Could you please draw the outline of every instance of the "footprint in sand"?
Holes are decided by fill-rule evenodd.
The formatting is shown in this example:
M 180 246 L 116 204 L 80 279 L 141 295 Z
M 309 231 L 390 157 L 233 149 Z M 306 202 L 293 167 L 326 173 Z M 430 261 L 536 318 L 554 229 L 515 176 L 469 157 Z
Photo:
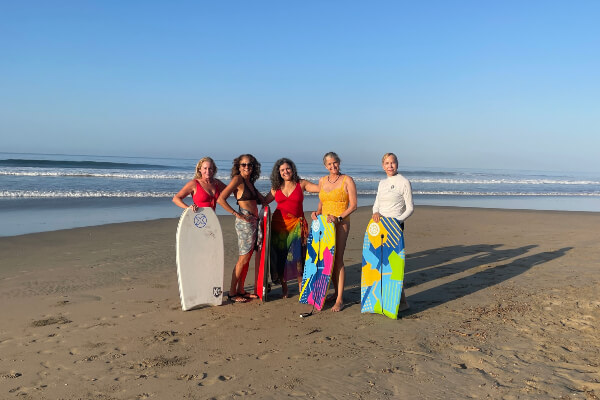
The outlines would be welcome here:
M 219 375 L 219 376 L 208 378 L 198 384 L 200 386 L 209 386 L 217 383 L 230 381 L 234 378 L 233 376 L 225 375 Z
M 207 377 L 207 373 L 201 373 L 199 374 L 183 374 L 178 376 L 177 379 L 180 380 L 190 381 L 203 380 Z

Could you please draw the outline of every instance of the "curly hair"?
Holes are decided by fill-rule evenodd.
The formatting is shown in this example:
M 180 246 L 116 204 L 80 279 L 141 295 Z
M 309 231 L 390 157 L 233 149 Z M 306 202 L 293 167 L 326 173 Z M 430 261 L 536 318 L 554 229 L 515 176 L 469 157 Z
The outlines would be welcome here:
M 234 159 L 231 171 L 231 178 L 235 177 L 236 175 L 240 175 L 240 161 L 245 157 L 250 159 L 250 161 L 253 165 L 252 174 L 251 172 L 250 179 L 251 183 L 254 183 L 260 176 L 261 169 L 261 165 L 258 161 L 253 155 L 249 154 L 243 154 L 238 157 Z
M 208 161 L 211 163 L 214 170 L 214 174 L 216 175 L 217 171 L 217 167 L 214 161 L 211 157 L 204 157 L 199 160 L 199 161 L 196 166 L 194 179 L 201 179 L 202 177 L 201 171 L 201 167 L 204 162 Z
M 287 158 L 282 158 L 278 160 L 274 164 L 270 178 L 271 184 L 272 189 L 276 190 L 280 188 L 283 184 L 284 180 L 281 176 L 279 169 L 284 164 L 288 164 L 292 171 L 292 181 L 297 183 L 301 180 L 298 175 L 296 166 L 293 161 Z

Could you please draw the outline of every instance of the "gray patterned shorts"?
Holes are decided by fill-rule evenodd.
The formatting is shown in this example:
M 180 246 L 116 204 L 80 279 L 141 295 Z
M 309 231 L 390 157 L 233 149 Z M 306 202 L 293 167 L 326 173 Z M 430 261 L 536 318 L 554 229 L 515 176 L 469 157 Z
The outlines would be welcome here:
M 236 218 L 235 223 L 235 228 L 238 238 L 239 255 L 243 255 L 247 254 L 254 249 L 257 241 L 257 237 L 258 219 L 254 218 L 251 222 L 247 222 L 239 218 Z M 249 211 L 239 207 L 239 213 L 246 215 L 252 215 Z

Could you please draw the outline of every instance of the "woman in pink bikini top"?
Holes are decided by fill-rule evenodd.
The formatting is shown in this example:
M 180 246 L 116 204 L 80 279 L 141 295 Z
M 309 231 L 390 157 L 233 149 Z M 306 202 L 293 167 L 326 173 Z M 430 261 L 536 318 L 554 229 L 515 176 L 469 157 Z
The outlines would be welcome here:
M 198 207 L 210 207 L 215 210 L 219 195 L 226 186 L 224 183 L 214 177 L 217 171 L 216 165 L 213 159 L 209 157 L 204 157 L 198 163 L 196 167 L 196 173 L 194 179 L 190 180 L 173 198 L 173 202 L 178 206 L 184 209 L 191 207 L 196 211 Z M 192 195 L 193 202 L 190 207 L 183 201 L 188 195 Z

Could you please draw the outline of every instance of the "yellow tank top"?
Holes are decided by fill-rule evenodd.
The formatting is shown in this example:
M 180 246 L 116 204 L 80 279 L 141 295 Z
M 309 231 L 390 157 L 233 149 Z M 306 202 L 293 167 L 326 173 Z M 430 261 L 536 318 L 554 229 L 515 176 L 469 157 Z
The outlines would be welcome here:
M 319 192 L 319 198 L 322 203 L 322 214 L 326 215 L 330 214 L 336 216 L 340 216 L 348 207 L 349 201 L 349 197 L 347 192 L 344 187 L 346 176 L 344 176 L 342 183 L 340 186 L 330 191 L 326 191 L 322 189 Z

